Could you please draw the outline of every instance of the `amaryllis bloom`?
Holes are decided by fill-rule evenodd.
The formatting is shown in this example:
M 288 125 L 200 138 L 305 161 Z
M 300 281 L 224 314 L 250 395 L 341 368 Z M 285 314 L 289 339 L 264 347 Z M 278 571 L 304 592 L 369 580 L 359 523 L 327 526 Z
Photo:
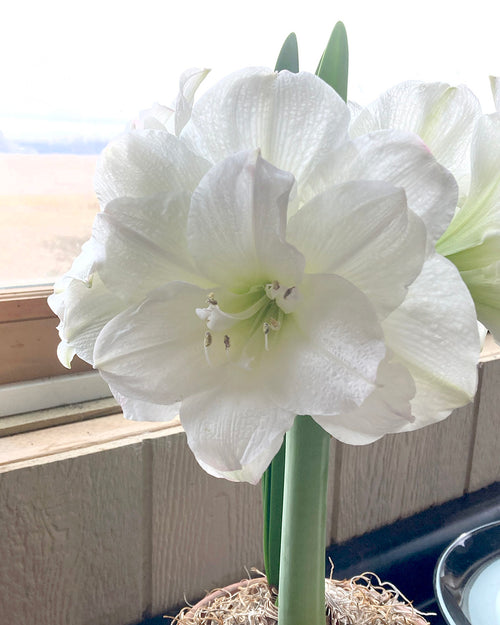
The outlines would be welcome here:
M 401 84 L 391 89 L 370 106 L 360 112 L 352 123 L 351 134 L 357 136 L 384 128 L 397 128 L 414 132 L 420 135 L 437 159 L 454 174 L 461 186 L 457 212 L 449 227 L 436 244 L 437 251 L 451 260 L 458 268 L 474 299 L 479 320 L 500 341 L 500 119 L 497 80 L 493 78 L 492 83 L 497 113 L 482 116 L 480 105 L 475 97 L 465 86 L 455 87 L 439 83 L 430 84 L 411 82 Z
M 50 302 L 61 318 L 62 355 L 68 361 L 73 351 L 93 364 L 109 384 L 129 419 L 164 420 L 179 414 L 197 461 L 212 475 L 257 482 L 278 449 L 296 414 L 309 414 L 328 432 L 346 443 L 367 444 L 388 433 L 418 428 L 446 417 L 453 408 L 469 402 L 475 391 L 479 343 L 473 302 L 455 266 L 435 252 L 434 245 L 449 224 L 457 202 L 457 184 L 416 136 L 396 131 L 374 133 L 353 141 L 348 139 L 349 109 L 330 87 L 314 75 L 251 69 L 228 76 L 195 102 L 191 116 L 178 136 L 160 128 L 133 131 L 117 139 L 104 151 L 95 181 L 102 208 L 95 221 L 92 238 Z

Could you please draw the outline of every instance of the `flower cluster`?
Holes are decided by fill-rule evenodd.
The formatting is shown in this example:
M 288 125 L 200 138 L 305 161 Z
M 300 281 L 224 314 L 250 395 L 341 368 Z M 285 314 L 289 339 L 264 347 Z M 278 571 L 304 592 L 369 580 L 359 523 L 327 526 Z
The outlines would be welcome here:
M 69 273 L 59 283 L 49 302 L 61 319 L 59 356 L 68 366 L 75 353 L 98 369 L 121 404 L 126 418 L 163 421 L 179 414 L 197 461 L 212 475 L 256 482 L 278 450 L 296 414 L 308 414 L 333 436 L 349 444 L 367 444 L 388 433 L 415 429 L 446 417 L 453 408 L 469 402 L 475 392 L 479 339 L 474 303 L 456 267 L 441 254 L 456 258 L 446 246 L 447 229 L 458 205 L 479 201 L 474 194 L 474 168 L 470 187 L 459 186 L 447 168 L 463 171 L 470 144 L 433 150 L 429 136 L 377 115 L 377 107 L 358 114 L 351 125 L 349 108 L 327 84 L 312 74 L 249 68 L 226 77 L 194 102 L 195 91 L 207 72 L 190 71 L 183 78 L 175 111 L 156 106 L 104 150 L 96 176 L 96 190 L 101 206 L 91 236 Z M 435 128 L 440 121 L 434 111 L 427 135 L 443 137 Z M 471 105 L 470 124 L 478 117 Z
M 450 225 L 436 244 L 437 251 L 451 260 L 458 268 L 474 299 L 479 320 L 500 341 L 500 102 L 499 79 L 491 77 L 491 83 L 497 112 L 483 115 L 478 100 L 466 86 L 453 87 L 442 83 L 405 82 L 392 88 L 366 109 L 356 111 L 350 130 L 352 137 L 386 128 L 397 128 L 416 133 L 423 139 L 439 162 L 450 170 L 458 182 L 460 190 L 457 211 Z

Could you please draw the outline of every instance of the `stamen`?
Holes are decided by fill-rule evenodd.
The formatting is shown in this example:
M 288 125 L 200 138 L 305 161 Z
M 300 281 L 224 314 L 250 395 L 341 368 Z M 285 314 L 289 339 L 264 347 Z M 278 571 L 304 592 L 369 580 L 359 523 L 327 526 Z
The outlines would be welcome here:
M 289 313 L 294 311 L 297 305 L 299 298 L 299 293 L 297 288 L 295 285 L 288 287 L 281 285 L 276 281 L 272 283 L 268 283 L 265 287 L 266 294 L 269 299 L 276 301 L 278 307 L 286 313 Z M 278 289 L 274 288 L 278 285 Z
M 268 299 L 266 295 L 263 296 L 248 308 L 238 313 L 227 313 L 220 309 L 215 299 L 211 297 L 214 294 L 209 294 L 207 301 L 209 305 L 205 308 L 196 308 L 195 311 L 197 315 L 201 320 L 205 321 L 208 328 L 214 331 L 224 331 L 231 328 L 239 321 L 248 319 L 255 315 L 261 309 Z
M 281 327 L 281 326 L 280 322 L 275 319 L 271 317 L 269 320 L 269 325 L 271 330 L 278 331 Z
M 264 321 L 263 328 L 264 335 L 265 341 L 265 350 L 269 352 L 269 348 L 268 337 L 270 331 L 270 327 L 269 323 L 265 322 Z
M 208 349 L 212 343 L 212 334 L 208 331 L 205 332 L 204 341 L 204 351 L 206 360 L 208 364 L 211 368 L 212 364 L 209 356 Z

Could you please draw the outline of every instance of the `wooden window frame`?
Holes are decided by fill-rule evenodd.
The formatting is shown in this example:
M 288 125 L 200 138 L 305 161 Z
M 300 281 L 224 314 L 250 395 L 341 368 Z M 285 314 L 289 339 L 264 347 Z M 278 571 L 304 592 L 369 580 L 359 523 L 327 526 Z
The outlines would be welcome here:
M 26 288 L 0 290 L 0 385 L 20 385 L 22 391 L 23 383 L 92 371 L 92 366 L 75 356 L 70 370 L 62 366 L 57 357 L 57 346 L 60 340 L 57 329 L 59 319 L 48 306 L 47 298 L 53 291 L 51 284 Z M 18 433 L 42 429 L 57 425 L 112 415 L 121 412 L 121 408 L 112 397 L 82 401 L 52 408 L 38 408 L 34 411 L 18 413 L 11 416 L 0 416 L 0 437 Z
M 58 360 L 56 352 L 59 339 L 57 328 L 59 320 L 47 304 L 47 298 L 52 292 L 52 286 L 13 289 L 0 292 L 0 384 L 6 384 L 92 370 L 90 365 L 77 358 L 74 359 L 71 370 L 65 369 Z

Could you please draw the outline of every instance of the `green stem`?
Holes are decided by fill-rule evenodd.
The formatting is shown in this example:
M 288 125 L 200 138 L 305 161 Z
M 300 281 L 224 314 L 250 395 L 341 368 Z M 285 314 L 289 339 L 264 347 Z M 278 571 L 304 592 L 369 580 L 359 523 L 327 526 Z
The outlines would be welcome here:
M 325 625 L 325 567 L 326 511 L 329 447 L 330 436 L 308 416 L 298 415 L 286 438 L 286 446 L 281 558 L 279 585 L 279 625 Z
M 279 579 L 281 534 L 285 456 L 285 443 L 283 443 L 279 451 L 264 474 L 262 479 L 263 495 L 263 517 L 264 525 L 263 540 L 265 572 L 269 585 L 278 588 Z

